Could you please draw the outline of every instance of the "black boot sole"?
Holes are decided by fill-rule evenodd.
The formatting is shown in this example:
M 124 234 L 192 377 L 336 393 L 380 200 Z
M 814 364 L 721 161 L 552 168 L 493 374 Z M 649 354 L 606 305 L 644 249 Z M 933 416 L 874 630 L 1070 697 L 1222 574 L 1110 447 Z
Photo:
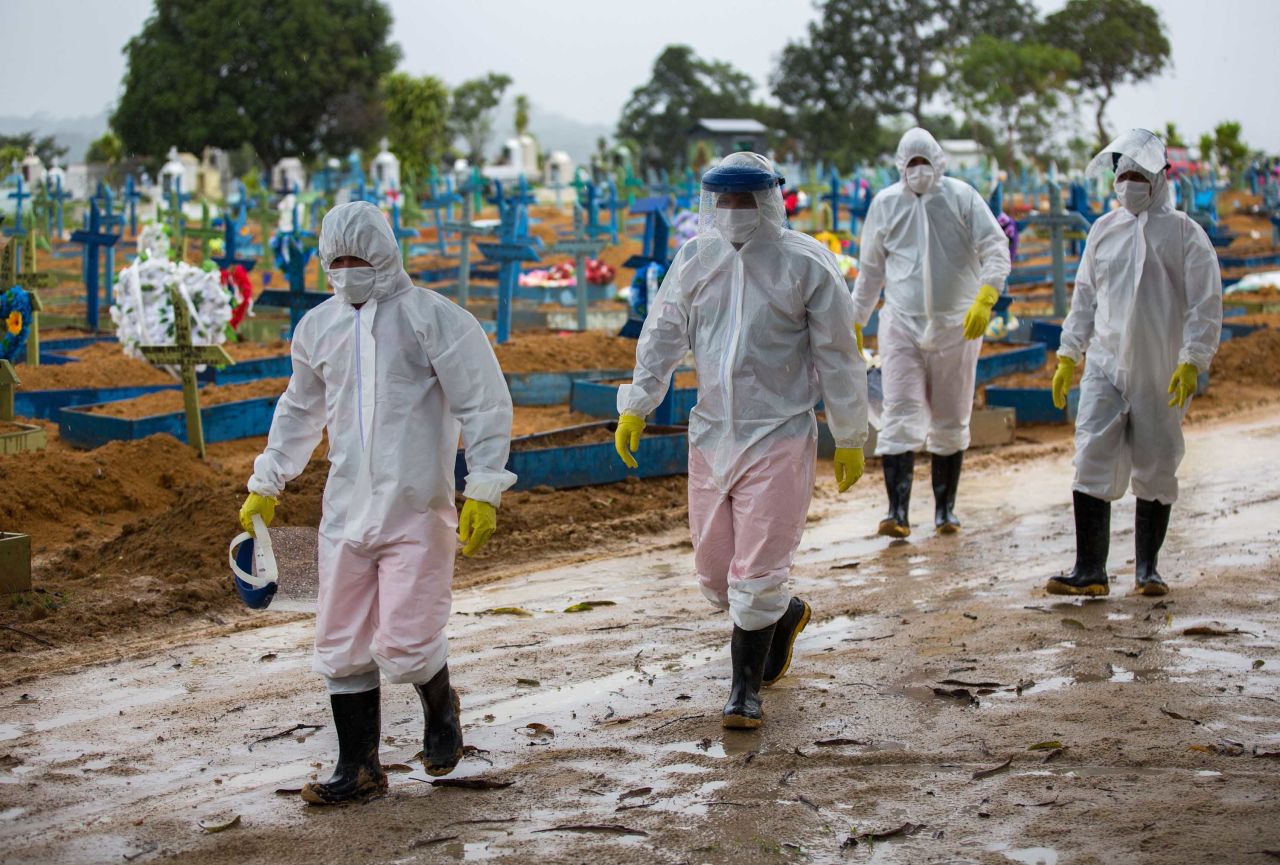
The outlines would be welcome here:
M 424 751 L 424 768 L 427 774 L 434 777 L 440 777 L 450 774 L 461 760 L 464 752 L 464 748 L 461 743 L 451 758 L 452 762 L 445 764 L 427 764 Z M 458 692 L 451 688 L 451 695 L 455 716 L 458 720 L 459 738 L 461 742 L 460 698 Z
M 388 777 L 384 774 L 376 780 L 363 783 L 349 795 L 341 796 L 328 792 L 328 785 L 317 782 L 312 782 L 305 785 L 300 792 L 300 796 L 307 804 L 317 806 L 335 806 L 363 804 L 386 795 L 388 791 Z
M 1074 586 L 1050 577 L 1045 587 L 1047 593 L 1055 595 L 1101 597 L 1111 594 L 1109 584 L 1092 584 L 1085 586 Z
M 810 621 L 812 612 L 810 605 L 806 602 L 802 602 L 804 606 L 801 619 L 792 631 L 787 644 L 786 657 L 780 671 L 775 677 L 763 679 L 762 684 L 766 687 L 777 682 L 785 676 L 792 660 L 795 641 Z
M 1168 594 L 1169 590 L 1168 585 L 1162 582 L 1148 581 L 1148 582 L 1135 585 L 1135 594 L 1151 597 L 1163 596 Z
M 722 728 L 726 729 L 747 730 L 759 729 L 763 723 L 763 717 L 759 718 L 752 718 L 741 715 L 731 714 L 722 716 Z
M 899 539 L 903 539 L 910 536 L 911 531 L 909 525 L 902 524 L 891 518 L 880 521 L 877 534 L 883 536 Z

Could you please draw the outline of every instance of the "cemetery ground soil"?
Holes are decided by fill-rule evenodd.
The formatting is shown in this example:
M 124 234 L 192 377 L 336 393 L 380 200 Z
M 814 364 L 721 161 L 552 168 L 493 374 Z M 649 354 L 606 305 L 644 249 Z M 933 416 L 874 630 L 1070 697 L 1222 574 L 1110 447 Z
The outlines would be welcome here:
M 1274 470 L 1280 427 L 1274 406 L 1190 427 L 1182 490 L 1161 564 L 1174 589 L 1165 600 L 1132 596 L 1132 498 L 1116 505 L 1113 529 L 1114 596 L 1091 602 L 1045 596 L 1042 581 L 1071 562 L 1070 465 L 1066 444 L 1025 448 L 1021 462 L 978 455 L 966 475 L 960 506 L 966 529 L 951 539 L 918 533 L 900 544 L 872 536 L 883 498 L 874 473 L 845 497 L 821 497 L 796 560 L 794 588 L 814 606 L 789 676 L 766 692 L 766 726 L 756 733 L 723 732 L 718 717 L 728 686 L 727 618 L 710 610 L 690 578 L 691 555 L 682 526 L 648 538 L 618 539 L 593 561 L 524 568 L 507 580 L 458 589 L 451 627 L 451 669 L 462 699 L 469 753 L 452 777 L 511 784 L 498 790 L 433 787 L 416 764 L 422 716 L 409 687 L 384 687 L 382 760 L 391 767 L 390 795 L 367 805 L 334 810 L 307 808 L 291 790 L 330 770 L 337 745 L 321 681 L 310 672 L 311 620 L 256 617 L 260 625 L 123 643 L 109 656 L 0 688 L 0 840 L 8 862 L 181 861 L 185 863 L 446 862 L 1009 862 L 1124 863 L 1263 863 L 1279 845 L 1280 589 L 1280 474 Z M 931 502 L 920 476 L 914 516 L 923 529 Z M 579 614 L 565 609 L 582 601 L 613 602 Z M 867 837 L 907 827 L 890 839 Z

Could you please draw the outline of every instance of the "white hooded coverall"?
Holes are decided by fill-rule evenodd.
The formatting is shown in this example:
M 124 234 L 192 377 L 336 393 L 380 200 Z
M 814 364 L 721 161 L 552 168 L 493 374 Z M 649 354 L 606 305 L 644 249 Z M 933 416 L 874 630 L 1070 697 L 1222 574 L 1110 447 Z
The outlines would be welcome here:
M 969 427 L 981 339 L 964 339 L 963 320 L 983 284 L 1002 292 L 1010 270 L 1009 242 L 983 198 L 967 183 L 943 176 L 948 160 L 930 133 L 915 127 L 903 135 L 896 154 L 896 164 L 904 179 L 879 192 L 870 204 L 860 241 L 860 271 L 853 290 L 855 321 L 866 326 L 884 289 L 877 342 L 882 359 L 883 410 L 876 456 L 894 455 L 922 449 L 946 457 L 969 447 Z M 908 163 L 917 156 L 927 160 L 935 172 L 934 184 L 919 196 L 904 182 Z
M 756 193 L 761 221 L 741 250 L 735 250 L 713 223 L 715 196 L 704 191 L 700 235 L 680 248 L 650 310 L 638 343 L 633 383 L 619 390 L 618 411 L 645 417 L 662 402 L 672 373 L 691 349 L 698 374 L 698 401 L 689 418 L 689 514 L 698 581 L 705 596 L 744 630 L 759 630 L 775 623 L 787 609 L 789 570 L 803 531 L 815 480 L 816 440 L 815 404 L 821 399 L 837 447 L 861 447 L 867 435 L 866 371 L 852 334 L 853 313 L 847 287 L 830 252 L 808 236 L 786 229 L 781 193 L 776 188 Z M 737 153 L 731 159 L 763 157 Z
M 319 532 L 319 586 L 314 665 L 334 693 L 360 692 L 378 686 L 378 670 L 392 683 L 427 683 L 445 664 L 457 522 L 453 480 L 460 430 L 468 467 L 465 496 L 495 505 L 516 477 L 506 470 L 513 405 L 488 338 L 472 315 L 434 292 L 417 288 L 403 269 L 397 243 L 382 211 L 365 201 L 336 206 L 324 217 L 318 251 L 326 269 L 339 256 L 354 256 L 370 262 L 377 273 L 372 295 L 360 309 L 337 295 L 309 311 L 298 324 L 292 342 L 293 370 L 287 390 L 277 404 L 265 451 L 256 460 L 248 489 L 259 494 L 278 498 L 286 484 L 302 472 L 327 428 L 330 465 Z
M 1150 204 L 1136 215 L 1121 207 L 1097 219 L 1088 235 L 1058 353 L 1078 363 L 1087 354 L 1076 421 L 1074 490 L 1108 501 L 1120 499 L 1131 482 L 1136 497 L 1172 505 L 1178 494 L 1176 472 L 1184 453 L 1181 424 L 1186 408 L 1169 407 L 1168 386 L 1178 364 L 1191 362 L 1201 374 L 1208 370 L 1219 343 L 1222 316 L 1221 279 L 1217 255 L 1204 230 L 1184 213 L 1176 211 L 1164 172 L 1142 172 L 1153 180 Z

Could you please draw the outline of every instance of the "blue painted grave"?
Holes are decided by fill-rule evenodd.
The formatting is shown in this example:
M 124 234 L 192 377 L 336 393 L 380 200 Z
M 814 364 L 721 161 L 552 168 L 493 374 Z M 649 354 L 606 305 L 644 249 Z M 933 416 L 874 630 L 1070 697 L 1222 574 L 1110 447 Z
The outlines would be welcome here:
M 86 303 L 86 320 L 90 331 L 97 331 L 99 323 L 99 250 L 110 250 L 120 238 L 120 234 L 111 234 L 105 227 L 95 201 L 90 201 L 89 212 L 86 218 L 86 227 L 71 234 L 71 242 L 81 244 L 83 249 L 83 269 L 85 281 Z

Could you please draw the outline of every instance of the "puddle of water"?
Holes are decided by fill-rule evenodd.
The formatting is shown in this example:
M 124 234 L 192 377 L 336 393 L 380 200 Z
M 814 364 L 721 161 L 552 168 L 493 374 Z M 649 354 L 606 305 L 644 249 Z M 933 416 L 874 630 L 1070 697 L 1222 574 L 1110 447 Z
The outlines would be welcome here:
M 1058 865 L 1058 852 L 1052 848 L 1042 847 L 1030 847 L 1026 848 L 994 851 L 1001 853 L 1008 860 L 1026 865 Z
M 1129 620 L 1133 618 L 1132 614 L 1125 613 L 1114 612 L 1106 614 L 1106 619 L 1110 621 L 1120 621 Z
M 1183 646 L 1177 650 L 1185 660 L 1180 666 L 1189 671 L 1196 672 L 1248 672 L 1252 670 L 1253 659 L 1248 656 L 1225 650 L 1213 649 L 1196 646 Z
M 14 724 L 0 724 L 0 741 L 6 741 L 18 738 L 27 732 L 22 725 Z
M 928 575 L 932 572 L 930 568 L 913 568 L 908 571 L 908 576 L 916 577 Z
M 0 821 L 11 821 L 17 819 L 26 813 L 28 809 L 24 807 L 11 807 L 0 812 Z
M 703 774 L 712 771 L 710 768 L 692 763 L 676 763 L 661 767 L 661 771 L 670 773 L 683 774 Z
M 698 755 L 704 755 L 715 758 L 722 758 L 726 756 L 726 749 L 724 743 L 705 739 L 696 741 L 670 743 L 662 746 L 662 750 Z
M 1037 681 L 1034 685 L 1022 691 L 1022 696 L 1026 696 L 1057 691 L 1076 683 L 1077 679 L 1071 676 L 1056 676 L 1041 681 Z

